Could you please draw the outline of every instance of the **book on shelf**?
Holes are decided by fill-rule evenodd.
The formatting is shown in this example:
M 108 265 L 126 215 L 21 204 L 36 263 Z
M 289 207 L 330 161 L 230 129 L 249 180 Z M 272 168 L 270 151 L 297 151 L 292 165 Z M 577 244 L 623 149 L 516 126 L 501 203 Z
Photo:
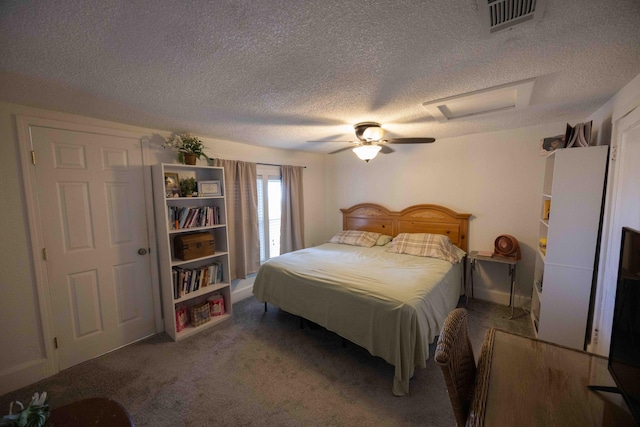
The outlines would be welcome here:
M 572 128 L 568 123 L 566 127 L 565 139 L 567 143 L 566 146 L 567 148 L 574 147 L 587 147 L 591 145 L 592 121 L 584 123 L 578 123 Z
M 486 257 L 491 257 L 493 256 L 493 252 L 489 251 L 478 251 L 477 255 L 479 256 Z
M 550 214 L 550 212 L 551 200 L 545 199 L 543 205 L 543 219 L 545 220 L 549 220 Z
M 220 283 L 223 281 L 223 272 L 222 263 L 216 261 L 200 267 L 192 268 L 187 268 L 179 266 L 172 267 L 173 294 L 176 300 L 190 293 L 213 284 Z
M 168 206 L 168 225 L 170 230 L 183 229 L 208 226 L 220 224 L 220 208 L 216 206 L 192 207 L 184 207 Z

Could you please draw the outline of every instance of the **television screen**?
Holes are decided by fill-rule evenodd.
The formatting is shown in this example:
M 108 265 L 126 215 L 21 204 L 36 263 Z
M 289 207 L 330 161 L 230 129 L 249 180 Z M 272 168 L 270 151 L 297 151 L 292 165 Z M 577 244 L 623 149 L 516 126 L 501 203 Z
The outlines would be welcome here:
M 640 425 L 640 232 L 624 227 L 622 231 L 621 245 L 614 313 L 612 325 L 610 352 L 608 362 L 609 370 L 625 400 L 636 420 Z

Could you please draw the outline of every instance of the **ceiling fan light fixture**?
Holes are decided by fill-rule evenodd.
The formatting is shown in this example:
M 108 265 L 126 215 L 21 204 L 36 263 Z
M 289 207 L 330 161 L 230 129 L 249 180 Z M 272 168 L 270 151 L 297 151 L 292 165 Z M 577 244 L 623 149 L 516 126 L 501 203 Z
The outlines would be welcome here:
M 378 141 L 382 139 L 384 133 L 383 129 L 379 126 L 369 126 L 364 130 L 362 135 L 365 140 L 372 141 Z
M 371 159 L 375 158 L 378 153 L 382 147 L 378 145 L 364 145 L 356 147 L 351 150 L 362 160 L 369 162 Z

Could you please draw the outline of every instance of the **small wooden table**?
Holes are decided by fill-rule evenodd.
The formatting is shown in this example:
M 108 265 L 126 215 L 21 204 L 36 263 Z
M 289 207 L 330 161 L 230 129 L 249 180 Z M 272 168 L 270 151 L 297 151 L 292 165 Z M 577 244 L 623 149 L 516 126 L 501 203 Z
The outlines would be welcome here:
M 478 365 L 476 387 L 467 425 L 472 426 L 594 426 L 636 426 L 635 422 L 620 394 L 589 390 L 588 385 L 611 386 L 615 384 L 608 371 L 606 358 L 539 340 L 495 329 L 490 329 L 483 344 Z
M 134 425 L 126 409 L 119 403 L 111 399 L 98 397 L 80 400 L 57 408 L 52 410 L 47 425 L 51 425 L 55 427 L 85 427 L 89 426 L 96 427 L 133 427 Z
M 504 257 L 499 255 L 487 256 L 479 255 L 477 251 L 471 251 L 468 256 L 471 265 L 470 274 L 471 295 L 473 299 L 473 287 L 474 289 L 473 273 L 475 269 L 475 265 L 477 261 L 491 262 L 509 265 L 508 266 L 509 270 L 509 276 L 511 277 L 510 288 L 510 296 L 509 305 L 511 308 L 511 314 L 510 319 L 513 319 L 514 313 L 514 307 L 513 298 L 515 283 L 517 260 L 513 258 Z

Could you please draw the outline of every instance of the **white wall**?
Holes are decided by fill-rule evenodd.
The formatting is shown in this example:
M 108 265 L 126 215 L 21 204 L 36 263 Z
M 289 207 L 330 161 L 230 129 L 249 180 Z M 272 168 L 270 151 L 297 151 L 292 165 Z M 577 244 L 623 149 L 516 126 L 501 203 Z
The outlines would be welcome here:
M 412 205 L 426 203 L 443 205 L 461 213 L 471 213 L 469 243 L 469 250 L 493 250 L 494 239 L 501 234 L 510 234 L 518 238 L 522 251 L 522 259 L 517 268 L 516 298 L 516 305 L 525 304 L 531 295 L 535 254 L 537 245 L 544 158 L 540 153 L 540 142 L 542 138 L 565 133 L 566 122 L 519 129 L 472 135 L 438 140 L 434 143 L 415 146 L 394 146 L 397 152 L 387 155 L 379 155 L 369 163 L 359 160 L 350 150 L 327 157 L 327 227 L 328 237 L 342 227 L 340 209 L 362 202 L 375 202 L 394 210 L 400 210 Z M 508 304 L 510 282 L 506 266 L 482 263 L 475 276 L 474 297 Z
M 3 185 L 2 202 L 3 223 L 0 250 L 0 324 L 3 330 L 0 339 L 0 394 L 34 382 L 51 374 L 56 365 L 46 354 L 44 342 L 53 338 L 53 331 L 45 332 L 40 314 L 39 304 L 48 303 L 48 294 L 39 301 L 33 263 L 23 184 L 15 117 L 21 115 L 45 118 L 80 124 L 131 131 L 150 140 L 149 157 L 151 164 L 162 162 L 175 162 L 176 154 L 161 147 L 162 137 L 169 133 L 11 104 L 0 103 L 0 129 L 2 152 L 0 156 L 0 167 Z M 324 227 L 324 155 L 295 151 L 288 151 L 258 147 L 210 138 L 199 135 L 207 147 L 207 155 L 228 159 L 307 166 L 304 173 L 305 208 L 305 244 L 310 245 L 326 234 Z M 240 290 L 244 287 L 250 290 L 251 281 L 238 281 L 232 285 Z

